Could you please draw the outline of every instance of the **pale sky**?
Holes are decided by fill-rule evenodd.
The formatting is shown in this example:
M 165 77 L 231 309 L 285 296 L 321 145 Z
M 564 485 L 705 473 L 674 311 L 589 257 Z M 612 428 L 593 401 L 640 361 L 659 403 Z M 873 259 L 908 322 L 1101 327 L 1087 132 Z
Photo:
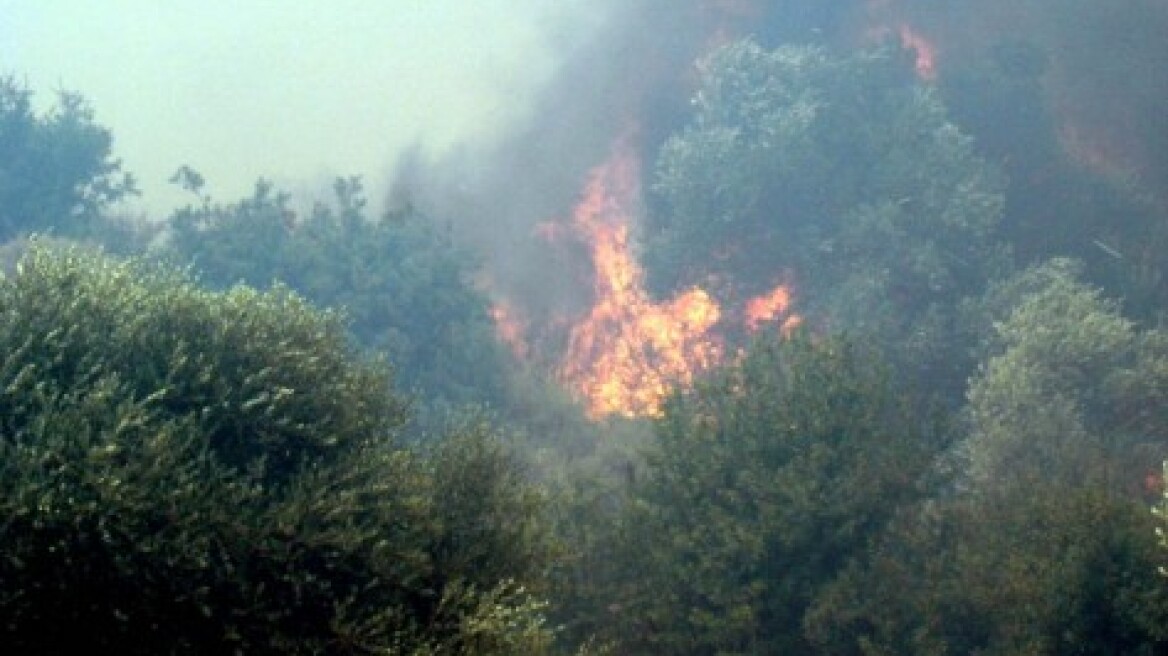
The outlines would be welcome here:
M 80 92 L 93 105 L 99 123 L 113 130 L 116 154 L 136 177 L 145 194 L 137 206 L 158 217 L 189 199 L 166 181 L 181 164 L 202 172 L 216 201 L 233 201 L 248 193 L 259 175 L 295 192 L 320 188 L 336 175 L 362 174 L 371 196 L 381 196 L 398 152 L 419 139 L 435 150 L 485 137 L 511 120 L 521 119 L 531 90 L 553 73 L 559 41 L 576 37 L 564 17 L 585 3 L 551 0 L 0 0 L 0 73 L 13 74 L 32 88 L 41 107 L 52 102 L 56 88 Z

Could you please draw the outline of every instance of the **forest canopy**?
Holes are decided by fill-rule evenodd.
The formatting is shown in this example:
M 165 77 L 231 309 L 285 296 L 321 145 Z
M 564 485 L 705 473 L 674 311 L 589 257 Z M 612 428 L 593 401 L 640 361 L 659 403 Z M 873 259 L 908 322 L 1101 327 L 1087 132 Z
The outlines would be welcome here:
M 70 91 L 42 112 L 14 75 L 0 79 L 0 612 L 0 643 L 22 652 L 214 653 L 443 654 L 1154 654 L 1168 651 L 1168 313 L 1168 204 L 1154 153 L 1108 150 L 1108 134 L 1071 102 L 1086 96 L 1068 77 L 1082 61 L 1044 24 L 1029 39 L 970 19 L 969 33 L 942 48 L 927 36 L 953 33 L 943 21 L 902 22 L 858 35 L 847 3 L 698 3 L 700 11 L 656 0 L 617 12 L 571 53 L 520 129 L 479 152 L 472 148 L 410 168 L 400 198 L 370 198 L 362 176 L 342 176 L 308 199 L 262 176 L 241 199 L 214 198 L 202 173 L 184 164 L 171 179 L 190 199 L 164 217 L 132 217 L 122 203 L 138 191 L 93 107 Z M 660 398 L 644 414 L 594 414 L 557 357 L 570 346 L 587 356 L 660 355 L 680 342 L 705 357 L 681 379 L 642 375 Z M 866 16 L 936 17 L 941 10 L 865 2 Z M 603 341 L 573 330 L 597 315 L 617 336 Z M 1129 85 L 1118 80 L 1096 109 L 1103 116 Z M 612 308 L 610 290 L 626 290 L 637 307 Z M 1054 10 L 1039 1 L 1018 10 L 1019 20 Z M 646 347 L 635 340 L 642 328 L 666 335 Z M 649 15 L 664 20 L 655 30 L 629 29 Z M 1098 16 L 1077 2 L 1064 5 L 1072 17 Z
M 0 338 L 9 346 L 0 365 L 6 384 L 0 399 L 2 581 L 3 642 L 11 648 L 37 654 L 71 650 L 71 645 L 129 653 L 537 653 L 549 644 L 540 601 L 525 587 L 537 584 L 547 549 L 537 525 L 541 496 L 520 475 L 518 465 L 490 433 L 469 423 L 427 454 L 409 452 L 396 437 L 406 414 L 382 367 L 356 357 L 336 316 L 318 312 L 285 288 L 263 293 L 239 286 L 225 292 L 205 292 L 174 272 L 141 262 L 117 262 L 79 250 L 54 251 L 35 244 L 11 276 L 0 282 Z
M 813 323 L 828 323 L 832 330 L 851 330 L 897 351 L 905 372 L 924 367 L 935 384 L 950 375 L 960 382 L 968 366 L 953 336 L 955 307 L 1005 270 L 1006 250 L 996 237 L 1004 203 L 1000 173 L 974 151 L 972 140 L 948 118 L 939 94 L 916 80 L 903 52 L 889 47 L 841 58 L 815 46 L 785 46 L 771 52 L 748 40 L 719 49 L 703 63 L 691 121 L 665 143 L 657 160 L 655 188 L 664 207 L 650 217 L 645 258 L 652 276 L 663 288 L 712 280 L 715 287 L 734 286 L 731 292 L 747 297 L 773 284 L 777 272 L 790 271 L 802 300 L 799 308 Z

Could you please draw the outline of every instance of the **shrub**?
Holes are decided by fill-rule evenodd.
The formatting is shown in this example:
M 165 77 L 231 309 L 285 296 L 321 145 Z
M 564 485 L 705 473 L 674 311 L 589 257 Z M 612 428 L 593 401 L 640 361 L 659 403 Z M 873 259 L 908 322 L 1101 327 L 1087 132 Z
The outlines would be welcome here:
M 0 280 L 0 468 L 0 642 L 15 651 L 42 653 L 85 649 L 139 653 L 537 653 L 549 643 L 540 602 L 527 591 L 540 575 L 540 550 L 504 529 L 528 520 L 504 515 L 500 508 L 536 515 L 538 501 L 488 434 L 468 432 L 457 439 L 475 449 L 421 455 L 399 447 L 393 437 L 406 413 L 391 391 L 385 366 L 353 357 L 339 317 L 315 311 L 288 290 L 206 292 L 175 271 L 74 250 L 55 252 L 35 245 L 11 277 Z M 465 505 L 441 475 L 455 453 L 458 472 L 474 472 L 476 489 L 489 491 L 488 504 Z M 493 530 L 509 538 L 487 541 L 492 568 L 476 571 L 481 545 L 450 540 L 451 535 L 491 535 Z

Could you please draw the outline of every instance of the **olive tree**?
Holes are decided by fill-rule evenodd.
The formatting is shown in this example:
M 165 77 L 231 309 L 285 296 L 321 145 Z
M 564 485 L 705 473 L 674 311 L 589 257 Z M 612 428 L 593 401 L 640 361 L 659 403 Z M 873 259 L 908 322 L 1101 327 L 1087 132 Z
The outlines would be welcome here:
M 490 432 L 469 424 L 428 454 L 405 449 L 398 438 L 406 407 L 391 387 L 385 365 L 354 353 L 340 315 L 316 310 L 288 289 L 205 291 L 176 271 L 139 261 L 122 262 L 78 250 L 54 251 L 35 244 L 10 277 L 0 279 L 0 614 L 0 641 L 17 652 L 46 653 L 86 650 L 126 653 L 542 653 L 551 644 L 537 592 L 549 551 L 540 528 L 541 496 Z

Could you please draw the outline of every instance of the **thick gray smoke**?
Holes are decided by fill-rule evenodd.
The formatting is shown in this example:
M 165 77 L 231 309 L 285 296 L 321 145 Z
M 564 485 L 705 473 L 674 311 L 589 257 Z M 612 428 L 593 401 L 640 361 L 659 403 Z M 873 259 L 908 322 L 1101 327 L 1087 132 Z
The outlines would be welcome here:
M 721 3 L 654 1 L 633 2 L 590 2 L 580 43 L 567 37 L 555 77 L 537 98 L 523 122 L 489 145 L 468 146 L 438 160 L 427 159 L 420 148 L 401 158 L 389 201 L 392 208 L 410 205 L 448 226 L 457 242 L 471 246 L 484 258 L 490 287 L 511 299 L 522 299 L 525 311 L 534 318 L 544 319 L 573 313 L 588 302 L 590 269 L 583 249 L 560 243 L 553 247 L 534 234 L 538 223 L 568 218 L 591 169 L 605 160 L 616 138 L 628 137 L 648 162 L 662 138 L 683 119 L 692 87 L 693 62 L 722 35 L 741 30 L 742 22 L 758 17 L 750 8 L 721 7 Z M 554 31 L 570 37 L 573 27 L 560 24 Z
M 455 240 L 482 255 L 489 286 L 507 298 L 522 300 L 524 310 L 537 322 L 573 314 L 588 302 L 590 268 L 583 249 L 560 244 L 553 247 L 534 235 L 538 223 L 569 217 L 590 169 L 605 160 L 616 137 L 630 134 L 641 155 L 648 182 L 653 157 L 662 140 L 685 120 L 696 60 L 722 41 L 749 35 L 769 47 L 795 41 L 815 41 L 842 48 L 870 45 L 880 29 L 906 22 L 938 46 L 941 76 L 948 62 L 987 56 L 1000 42 L 1027 41 L 1042 49 L 1051 64 L 1043 79 L 1045 97 L 1065 130 L 1077 130 L 1085 148 L 1094 148 L 1138 170 L 1148 188 L 1168 198 L 1168 126 L 1162 116 L 1168 94 L 1168 1 L 1132 0 L 1119 4 L 1094 0 L 849 0 L 834 2 L 818 0 L 744 0 L 641 0 L 588 2 L 570 22 L 549 27 L 549 37 L 562 44 L 554 75 L 518 124 L 489 144 L 469 145 L 437 160 L 425 157 L 421 147 L 400 159 L 389 206 L 411 205 L 448 227 Z
M 873 0 L 868 3 L 868 20 L 905 21 L 912 24 L 939 44 L 943 76 L 946 61 L 977 61 L 1003 42 L 1026 42 L 1043 52 L 1050 66 L 1042 80 L 1046 99 L 1060 124 L 1056 126 L 1080 151 L 1076 154 L 1135 173 L 1147 189 L 1168 202 L 1168 127 L 1164 109 L 1168 96 L 1168 3 L 1163 0 L 1126 0 L 1122 2 L 1100 2 L 1096 0 L 969 0 L 937 3 L 933 0 Z

